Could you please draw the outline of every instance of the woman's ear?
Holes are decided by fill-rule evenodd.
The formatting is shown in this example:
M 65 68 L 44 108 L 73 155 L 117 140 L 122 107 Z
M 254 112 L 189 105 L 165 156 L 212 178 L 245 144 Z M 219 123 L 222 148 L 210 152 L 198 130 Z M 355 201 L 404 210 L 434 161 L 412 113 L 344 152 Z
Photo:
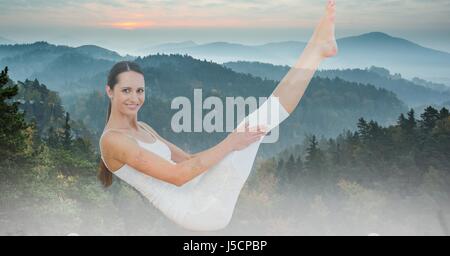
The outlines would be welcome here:
M 108 86 L 110 85 L 106 85 L 105 88 L 107 94 L 109 98 L 111 98 L 114 96 L 112 95 L 113 93 L 110 87 Z

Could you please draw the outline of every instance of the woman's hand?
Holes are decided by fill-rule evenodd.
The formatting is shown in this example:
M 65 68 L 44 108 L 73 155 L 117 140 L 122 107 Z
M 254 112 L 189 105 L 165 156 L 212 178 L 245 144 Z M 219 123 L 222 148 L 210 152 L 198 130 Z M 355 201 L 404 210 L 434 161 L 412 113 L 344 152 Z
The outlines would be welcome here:
M 226 139 L 230 146 L 231 146 L 232 150 L 241 150 L 248 146 L 254 142 L 258 141 L 259 139 L 267 133 L 267 127 L 265 126 L 258 126 L 250 127 L 249 128 L 248 123 L 246 123 L 244 129 L 236 129 L 231 133 L 228 135 Z

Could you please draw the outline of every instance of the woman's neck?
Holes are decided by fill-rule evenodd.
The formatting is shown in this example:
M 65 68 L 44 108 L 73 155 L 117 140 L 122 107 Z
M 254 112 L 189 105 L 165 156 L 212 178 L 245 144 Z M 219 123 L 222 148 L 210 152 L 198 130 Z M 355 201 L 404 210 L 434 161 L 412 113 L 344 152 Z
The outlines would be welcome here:
M 138 130 L 138 126 L 137 115 L 132 116 L 128 115 L 124 115 L 116 111 L 111 111 L 111 114 L 107 123 L 108 128 L 124 129 L 133 130 Z

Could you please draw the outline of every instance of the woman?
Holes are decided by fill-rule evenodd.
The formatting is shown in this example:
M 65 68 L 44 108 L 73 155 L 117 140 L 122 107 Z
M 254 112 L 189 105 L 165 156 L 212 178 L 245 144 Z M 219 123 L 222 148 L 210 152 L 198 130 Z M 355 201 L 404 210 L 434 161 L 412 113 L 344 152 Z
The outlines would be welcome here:
M 137 121 L 137 112 L 144 102 L 144 76 L 138 66 L 131 62 L 119 62 L 110 71 L 106 92 L 111 99 L 106 127 L 100 139 L 100 146 L 102 158 L 99 174 L 99 178 L 105 186 L 110 186 L 114 174 L 134 187 L 150 200 L 164 215 L 184 228 L 201 231 L 216 230 L 226 227 L 231 219 L 239 194 L 251 171 L 258 148 L 266 133 L 283 121 L 295 109 L 304 93 L 315 71 L 323 59 L 337 54 L 337 47 L 334 32 L 335 4 L 333 0 L 329 0 L 324 14 L 302 54 L 294 65 L 263 104 L 243 120 L 232 133 L 217 145 L 205 151 L 192 155 L 185 152 L 160 136 L 146 123 Z M 268 113 L 275 115 L 277 122 L 268 122 Z M 256 124 L 250 130 L 249 121 L 257 120 Z

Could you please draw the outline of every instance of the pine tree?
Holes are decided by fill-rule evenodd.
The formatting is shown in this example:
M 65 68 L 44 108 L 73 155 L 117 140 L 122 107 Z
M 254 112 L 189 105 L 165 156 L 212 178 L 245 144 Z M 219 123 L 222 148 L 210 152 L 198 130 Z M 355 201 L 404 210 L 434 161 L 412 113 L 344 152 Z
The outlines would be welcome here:
M 415 139 L 415 133 L 416 121 L 414 115 L 414 111 L 412 108 L 407 114 L 407 119 L 403 114 L 403 113 L 399 116 L 397 124 L 398 127 L 400 127 L 399 140 L 398 144 L 394 146 L 399 150 L 403 152 L 406 151 L 411 151 L 413 148 L 414 143 Z
M 302 159 L 300 155 L 297 158 L 295 164 L 296 162 L 297 169 L 300 174 L 302 172 L 304 167 Z
M 48 130 L 46 139 L 45 140 L 47 144 L 48 145 L 53 148 L 59 148 L 61 144 L 60 141 L 59 137 L 57 132 L 53 126 L 51 126 Z
M 286 174 L 284 178 L 286 182 L 287 183 L 291 183 L 295 177 L 297 173 L 297 170 L 295 160 L 293 154 L 290 154 L 290 156 L 287 161 L 286 164 L 285 168 L 286 168 L 285 174 Z
M 71 127 L 69 123 L 70 119 L 69 113 L 67 112 L 66 111 L 65 125 L 64 123 L 63 130 L 62 143 L 63 147 L 67 150 L 72 146 L 72 136 Z
M 318 142 L 315 135 L 313 135 L 310 141 L 310 143 L 307 149 L 306 161 L 305 164 L 308 170 L 311 171 L 319 171 L 323 166 L 325 158 L 323 153 L 318 146 Z
M 9 81 L 8 74 L 8 69 L 6 66 L 0 75 L 0 121 L 0 162 L 7 160 L 17 160 L 21 155 L 25 149 L 27 136 L 25 130 L 28 126 L 25 120 L 25 114 L 20 112 L 18 108 L 19 102 L 8 103 L 18 92 L 18 88 L 17 84 L 13 86 L 6 86 Z
M 430 132 L 433 128 L 434 127 L 437 120 L 439 120 L 439 114 L 438 110 L 434 109 L 434 108 L 430 106 L 428 107 L 427 107 L 421 115 L 422 120 L 420 121 L 420 125 L 422 129 L 426 132 Z
M 403 130 L 407 130 L 408 128 L 408 121 L 403 114 L 402 112 L 398 119 L 397 123 L 402 129 Z
M 367 122 L 366 122 L 364 118 L 359 118 L 357 123 L 358 131 L 359 134 L 362 139 L 367 139 L 369 134 L 369 126 Z
M 439 119 L 442 120 L 448 118 L 450 115 L 449 110 L 444 107 L 440 110 L 439 115 Z
M 331 162 L 332 165 L 340 164 L 340 144 L 336 141 L 330 138 L 328 142 L 328 151 L 330 156 Z
M 284 163 L 283 159 L 280 159 L 277 164 L 277 169 L 281 171 L 284 167 Z
M 417 124 L 416 120 L 414 115 L 415 115 L 414 111 L 411 107 L 411 109 L 407 114 L 408 118 L 407 121 L 408 125 L 408 129 L 412 130 L 416 128 Z

